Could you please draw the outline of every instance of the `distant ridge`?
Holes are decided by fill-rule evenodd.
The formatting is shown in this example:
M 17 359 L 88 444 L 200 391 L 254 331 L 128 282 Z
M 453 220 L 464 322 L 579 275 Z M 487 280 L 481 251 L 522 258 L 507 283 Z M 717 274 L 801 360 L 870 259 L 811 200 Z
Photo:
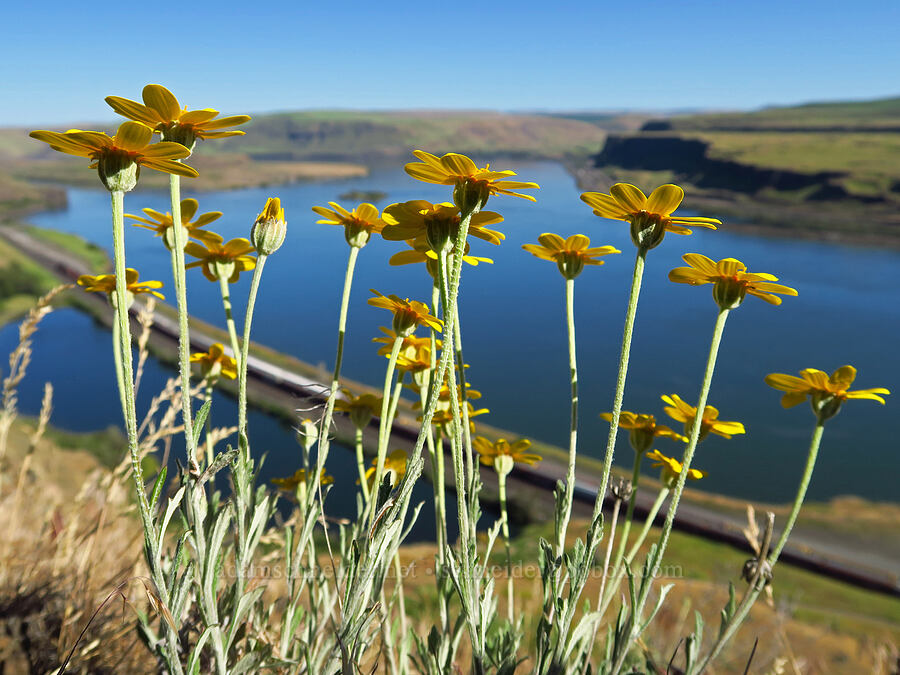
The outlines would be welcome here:
M 771 107 L 752 112 L 719 113 L 683 116 L 649 121 L 641 128 L 646 131 L 774 131 L 797 132 L 817 131 L 828 132 L 900 132 L 900 96 L 875 100 L 861 101 L 815 102 L 800 105 Z

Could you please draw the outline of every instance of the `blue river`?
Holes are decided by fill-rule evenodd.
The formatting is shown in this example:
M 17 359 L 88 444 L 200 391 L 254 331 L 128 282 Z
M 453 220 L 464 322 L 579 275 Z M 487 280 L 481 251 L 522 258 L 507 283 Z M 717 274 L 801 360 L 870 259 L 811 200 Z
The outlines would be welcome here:
M 855 388 L 886 387 L 895 392 L 885 407 L 871 401 L 851 401 L 828 423 L 810 496 L 821 501 L 844 493 L 896 502 L 900 444 L 892 426 L 900 387 L 900 352 L 893 348 L 900 333 L 900 251 L 748 235 L 726 222 L 718 231 L 697 230 L 689 237 L 670 235 L 649 256 L 638 310 L 624 408 L 653 414 L 665 424 L 660 395 L 676 393 L 688 401 L 696 400 L 716 312 L 709 288 L 669 283 L 667 275 L 686 251 L 741 259 L 751 271 L 771 272 L 800 293 L 776 308 L 750 296 L 729 318 L 709 399 L 723 419 L 743 421 L 748 433 L 728 440 L 712 435 L 699 449 L 694 463 L 710 475 L 692 487 L 755 501 L 790 502 L 803 466 L 814 419 L 807 405 L 783 411 L 778 393 L 762 381 L 769 372 L 794 373 L 807 366 L 830 371 L 849 362 L 860 371 Z M 506 221 L 497 226 L 508 238 L 498 247 L 473 239 L 472 254 L 493 258 L 495 264 L 464 268 L 461 290 L 461 320 L 469 380 L 491 412 L 484 421 L 527 437 L 566 446 L 568 437 L 569 393 L 563 281 L 554 264 L 534 258 L 520 248 L 543 232 L 588 234 L 594 245 L 614 244 L 623 254 L 605 257 L 606 265 L 586 268 L 574 286 L 580 386 L 580 452 L 599 458 L 605 446 L 607 426 L 597 415 L 611 407 L 625 307 L 635 253 L 626 224 L 596 218 L 581 200 L 575 182 L 559 164 L 543 162 L 514 165 L 522 179 L 540 183 L 536 204 L 511 197 L 493 197 L 488 208 L 502 213 Z M 266 265 L 253 326 L 256 341 L 330 369 L 333 364 L 338 310 L 348 250 L 341 228 L 316 224 L 312 206 L 325 204 L 347 190 L 381 190 L 389 195 L 379 206 L 410 199 L 449 200 L 449 188 L 415 182 L 399 168 L 361 178 L 192 195 L 186 179 L 183 194 L 199 198 L 201 212 L 220 210 L 225 215 L 209 227 L 227 238 L 245 237 L 268 196 L 280 196 L 289 222 L 287 241 Z M 119 424 L 108 333 L 74 310 L 66 309 L 47 317 L 35 339 L 36 356 L 21 392 L 21 409 L 33 414 L 39 406 L 42 382 L 52 380 L 57 390 L 52 423 L 77 431 Z M 391 320 L 387 312 L 366 305 L 370 289 L 428 301 L 431 284 L 423 265 L 388 267 L 387 258 L 405 246 L 375 237 L 360 255 L 352 296 L 344 365 L 345 376 L 379 386 L 387 363 L 370 340 Z M 102 190 L 71 189 L 68 209 L 31 217 L 38 226 L 74 232 L 109 249 L 109 196 Z M 299 450 L 290 427 L 256 411 L 249 417 L 253 448 L 267 452 L 263 478 L 290 474 L 298 464 Z M 146 279 L 163 279 L 170 301 L 173 297 L 168 252 L 148 230 L 127 228 L 127 261 Z M 219 290 L 196 270 L 188 271 L 190 313 L 224 327 Z M 168 194 L 138 189 L 126 196 L 126 213 L 138 213 L 145 207 L 168 211 Z M 151 361 L 139 403 L 144 407 L 173 369 Z M 345 486 L 356 478 L 349 453 L 342 453 L 328 467 Z M 250 274 L 231 287 L 240 328 Z M 354 499 L 335 492 L 330 505 L 337 515 L 352 515 Z M 234 419 L 234 404 L 226 398 L 215 407 L 218 424 Z M 15 325 L 0 329 L 0 354 L 16 344 Z M 630 467 L 633 455 L 621 433 L 616 462 Z M 429 524 L 429 486 L 421 486 L 419 496 L 427 502 L 421 518 Z M 672 456 L 679 447 L 664 438 L 657 448 Z

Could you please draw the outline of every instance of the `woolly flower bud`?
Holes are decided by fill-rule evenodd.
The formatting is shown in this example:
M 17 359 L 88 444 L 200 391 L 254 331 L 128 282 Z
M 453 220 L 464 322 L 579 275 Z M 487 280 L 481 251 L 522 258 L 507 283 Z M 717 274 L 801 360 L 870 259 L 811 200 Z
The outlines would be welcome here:
M 263 210 L 257 218 L 251 230 L 250 240 L 261 255 L 271 255 L 283 244 L 286 234 L 286 223 L 284 210 L 281 206 L 279 198 L 269 198 Z

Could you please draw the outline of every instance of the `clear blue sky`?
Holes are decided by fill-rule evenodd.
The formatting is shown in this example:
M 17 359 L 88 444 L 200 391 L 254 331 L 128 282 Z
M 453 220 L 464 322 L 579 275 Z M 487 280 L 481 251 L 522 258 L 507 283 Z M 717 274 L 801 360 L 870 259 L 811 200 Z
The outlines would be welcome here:
M 278 0 L 236 3 L 92 2 L 82 11 L 56 0 L 39 3 L 6 3 L 0 37 L 0 125 L 38 126 L 114 119 L 102 99 L 109 93 L 139 99 L 142 85 L 153 82 L 168 86 L 189 108 L 214 107 L 228 114 L 311 108 L 476 108 L 505 110 L 594 109 L 750 108 L 815 100 L 860 99 L 900 95 L 898 31 L 900 8 L 899 0 L 763 0 L 742 2 L 705 0 L 585 1 L 562 3 L 520 1 L 365 2 Z

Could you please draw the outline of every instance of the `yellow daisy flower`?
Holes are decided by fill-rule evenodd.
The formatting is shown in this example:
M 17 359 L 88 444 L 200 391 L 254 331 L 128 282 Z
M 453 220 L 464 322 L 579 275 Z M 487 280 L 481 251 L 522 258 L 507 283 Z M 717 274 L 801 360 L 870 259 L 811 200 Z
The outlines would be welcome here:
M 250 116 L 240 115 L 218 118 L 219 111 L 210 108 L 188 111 L 186 107 L 182 108 L 175 96 L 166 88 L 157 84 L 148 84 L 142 91 L 143 104 L 121 97 L 109 96 L 105 99 L 115 112 L 127 118 L 143 123 L 155 131 L 161 133 L 164 141 L 175 141 L 191 149 L 197 139 L 205 139 L 244 135 L 244 131 L 223 129 L 250 121 Z
M 637 414 L 627 411 L 621 411 L 617 427 L 630 430 L 629 440 L 632 447 L 636 452 L 640 453 L 650 449 L 656 437 L 666 437 L 685 442 L 689 439 L 679 434 L 667 426 L 657 424 L 653 415 L 645 414 Z M 601 413 L 600 417 L 608 422 L 612 420 L 612 413 Z
M 237 369 L 236 360 L 225 353 L 224 346 L 220 343 L 213 343 L 207 352 L 201 352 L 193 353 L 190 358 L 190 362 L 199 364 L 204 377 L 214 379 L 221 375 L 229 379 L 237 379 Z
M 296 492 L 298 487 L 302 485 L 306 485 L 307 479 L 307 474 L 306 470 L 301 468 L 296 471 L 292 476 L 285 478 L 274 478 L 270 481 L 281 490 L 293 493 Z M 326 473 L 323 468 L 321 472 L 320 483 L 323 487 L 334 483 L 334 478 Z
M 186 158 L 191 152 L 178 143 L 162 142 L 150 145 L 153 133 L 150 128 L 137 122 L 124 122 L 113 137 L 101 132 L 74 129 L 61 133 L 43 130 L 32 131 L 28 136 L 47 143 L 53 150 L 94 160 L 89 168 L 97 168 L 101 180 L 110 191 L 129 191 L 134 188 L 142 166 L 172 174 L 189 177 L 197 177 L 198 171 L 175 160 Z
M 710 432 L 730 440 L 733 435 L 746 433 L 743 424 L 735 421 L 723 421 L 718 419 L 719 411 L 711 405 L 706 405 L 702 416 L 699 440 L 703 440 Z M 684 424 L 684 433 L 689 437 L 697 412 L 697 408 L 688 404 L 676 395 L 662 395 L 662 400 L 669 405 L 663 409 L 671 418 Z
M 382 406 L 382 398 L 371 394 L 363 394 L 355 397 L 348 389 L 341 389 L 344 398 L 338 398 L 335 402 L 334 408 L 347 414 L 356 428 L 361 429 L 365 428 L 369 423 L 373 416 L 380 414 Z
M 636 186 L 625 183 L 617 183 L 612 186 L 609 194 L 594 192 L 583 193 L 580 198 L 593 209 L 593 213 L 600 217 L 629 222 L 631 226 L 631 239 L 639 249 L 649 250 L 660 244 L 666 231 L 682 235 L 692 234 L 689 227 L 702 227 L 713 229 L 722 222 L 717 219 L 698 217 L 674 216 L 673 213 L 682 202 L 684 195 L 683 189 L 676 185 L 668 184 L 657 187 L 648 197 Z
M 535 202 L 534 196 L 517 193 L 513 190 L 526 189 L 540 189 L 537 183 L 505 180 L 517 174 L 512 171 L 492 171 L 489 164 L 479 169 L 469 157 L 455 153 L 448 153 L 440 158 L 423 150 L 416 150 L 412 152 L 421 162 L 406 163 L 405 170 L 410 176 L 423 182 L 455 186 L 454 201 L 460 209 L 470 211 L 476 207 L 480 209 L 491 195 L 500 194 L 515 196 Z
M 369 290 L 377 296 L 368 300 L 368 304 L 391 311 L 394 315 L 393 328 L 395 335 L 410 336 L 418 325 L 424 325 L 441 332 L 444 322 L 430 314 L 427 304 L 416 301 L 404 300 L 395 295 L 386 296 L 373 289 Z
M 237 281 L 241 272 L 254 269 L 256 265 L 256 260 L 251 254 L 255 250 L 248 240 L 243 238 L 237 238 L 223 244 L 223 238 L 215 233 L 208 233 L 203 245 L 189 241 L 185 247 L 185 253 L 199 259 L 184 265 L 186 269 L 200 267 L 208 280 L 216 282 L 221 277 L 232 283 Z
M 429 275 L 434 279 L 438 279 L 438 271 L 439 257 L 432 249 L 425 237 L 420 237 L 406 242 L 411 248 L 394 254 L 388 261 L 390 266 L 398 266 L 425 262 Z M 481 263 L 493 264 L 493 260 L 489 258 L 468 255 L 470 248 L 468 240 L 465 245 L 463 261 L 469 265 L 476 266 Z M 452 250 L 448 259 L 453 260 Z
M 783 407 L 788 408 L 799 404 L 809 396 L 813 409 L 823 421 L 837 413 L 842 403 L 849 399 L 860 399 L 873 400 L 885 405 L 884 395 L 889 395 L 890 391 L 885 388 L 875 388 L 851 391 L 849 389 L 856 377 L 857 371 L 853 366 L 846 365 L 834 371 L 830 377 L 823 371 L 810 368 L 800 371 L 800 377 L 776 373 L 765 376 L 765 382 L 770 386 L 785 393 L 781 401 Z
M 603 265 L 604 261 L 594 259 L 600 256 L 622 252 L 612 246 L 606 246 L 590 248 L 590 240 L 586 235 L 576 234 L 571 236 L 564 240 L 561 236 L 550 233 L 543 233 L 538 237 L 539 245 L 533 244 L 525 244 L 522 248 L 538 258 L 556 262 L 561 273 L 566 279 L 573 279 L 579 275 L 583 269 L 584 265 Z
M 116 274 L 104 274 L 102 275 L 81 275 L 77 280 L 77 284 L 82 287 L 88 292 L 102 292 L 107 294 L 111 303 L 115 304 Z M 137 270 L 132 268 L 126 268 L 126 287 L 129 298 L 129 305 L 135 294 L 150 294 L 160 299 L 164 299 L 163 295 L 156 290 L 163 286 L 163 282 L 154 280 L 144 281 L 139 281 L 139 274 Z
M 689 253 L 682 256 L 684 261 L 691 267 L 678 267 L 670 271 L 669 278 L 671 282 L 699 285 L 713 283 L 713 297 L 722 309 L 732 309 L 740 305 L 747 293 L 756 296 L 773 305 L 780 305 L 783 300 L 774 293 L 797 297 L 798 293 L 795 289 L 774 282 L 779 278 L 767 273 L 747 273 L 745 264 L 733 258 L 726 258 L 716 262 L 701 254 Z
M 390 476 L 392 486 L 395 485 L 405 476 L 407 468 L 407 456 L 406 452 L 400 449 L 396 449 L 385 457 L 384 468 L 384 474 Z M 365 476 L 371 490 L 373 486 L 377 466 L 377 458 L 372 460 L 372 466 L 367 469 Z M 359 484 L 359 478 L 356 483 Z
M 368 242 L 372 233 L 380 233 L 385 225 L 385 221 L 381 217 L 377 208 L 372 203 L 361 203 L 350 212 L 335 202 L 329 202 L 330 209 L 318 206 L 312 207 L 313 211 L 323 217 L 317 224 L 339 225 L 344 227 L 345 238 L 350 246 L 360 248 Z
M 497 457 L 502 456 L 509 456 L 516 462 L 533 466 L 542 460 L 541 456 L 527 452 L 531 445 L 530 440 L 522 439 L 510 444 L 506 439 L 499 439 L 493 443 L 483 436 L 478 436 L 473 439 L 474 449 L 478 452 L 480 463 L 489 466 L 493 466 Z
M 224 215 L 219 211 L 203 213 L 193 221 L 199 206 L 196 199 L 189 198 L 181 200 L 181 223 L 189 236 L 204 242 L 212 240 L 210 231 L 199 229 Z M 147 218 L 130 214 L 124 214 L 126 218 L 135 220 L 134 226 L 154 231 L 156 235 L 162 237 L 165 244 L 170 250 L 173 243 L 171 235 L 173 224 L 173 218 L 170 212 L 162 213 L 151 208 L 142 209 Z
M 647 453 L 647 457 L 653 460 L 652 467 L 662 467 L 661 480 L 666 486 L 671 488 L 676 482 L 683 469 L 683 464 L 674 458 L 670 458 L 664 455 L 657 450 Z M 688 478 L 692 480 L 699 480 L 707 476 L 707 472 L 693 468 L 688 469 Z
M 396 203 L 386 207 L 383 218 L 386 226 L 381 233 L 385 240 L 396 241 L 424 238 L 433 252 L 439 253 L 450 249 L 459 229 L 461 219 L 459 209 L 454 205 L 446 202 L 434 204 L 424 200 L 414 200 L 402 203 Z M 506 238 L 503 233 L 489 229 L 485 226 L 502 222 L 503 218 L 499 213 L 484 211 L 474 215 L 470 222 L 468 234 L 493 244 L 498 244 Z

